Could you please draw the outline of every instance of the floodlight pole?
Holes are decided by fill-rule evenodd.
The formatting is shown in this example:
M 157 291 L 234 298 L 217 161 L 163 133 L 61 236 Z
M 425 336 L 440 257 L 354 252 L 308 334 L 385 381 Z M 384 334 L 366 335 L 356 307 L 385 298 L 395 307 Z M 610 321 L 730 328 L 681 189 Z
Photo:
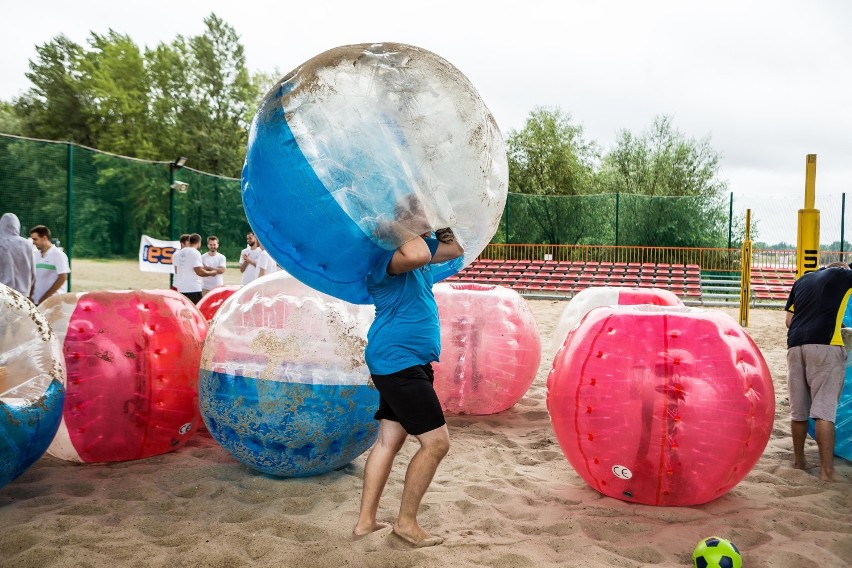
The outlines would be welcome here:
M 183 168 L 187 160 L 185 157 L 178 157 L 177 159 L 169 164 L 169 239 L 173 241 L 177 238 L 175 232 L 175 172 L 178 170 Z M 170 273 L 169 287 L 173 287 L 174 273 Z

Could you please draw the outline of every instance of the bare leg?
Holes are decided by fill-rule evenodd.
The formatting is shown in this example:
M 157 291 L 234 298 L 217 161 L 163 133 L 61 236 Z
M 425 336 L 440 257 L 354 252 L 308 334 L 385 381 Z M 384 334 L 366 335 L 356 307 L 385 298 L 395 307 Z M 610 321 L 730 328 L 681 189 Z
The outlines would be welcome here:
M 804 447 L 808 429 L 808 421 L 795 421 L 791 420 L 791 428 L 794 456 L 793 463 L 793 467 L 797 469 L 805 470 L 807 466 L 804 453 Z
M 412 459 L 407 470 L 399 515 L 394 526 L 394 533 L 417 547 L 421 547 L 437 545 L 443 543 L 443 537 L 433 537 L 418 524 L 417 515 L 421 501 L 433 478 L 438 466 L 449 450 L 449 436 L 447 425 L 444 426 L 418 436 L 421 446 Z
M 820 478 L 825 481 L 839 481 L 839 476 L 835 473 L 833 465 L 833 454 L 835 443 L 835 423 L 824 420 L 815 419 L 815 435 L 819 451 L 820 463 L 821 471 Z
M 363 536 L 391 525 L 387 523 L 379 522 L 376 519 L 379 501 L 388 479 L 395 457 L 407 438 L 407 434 L 403 427 L 397 422 L 386 420 L 381 420 L 378 438 L 370 452 L 365 467 L 362 497 L 359 518 L 352 532 L 357 536 Z

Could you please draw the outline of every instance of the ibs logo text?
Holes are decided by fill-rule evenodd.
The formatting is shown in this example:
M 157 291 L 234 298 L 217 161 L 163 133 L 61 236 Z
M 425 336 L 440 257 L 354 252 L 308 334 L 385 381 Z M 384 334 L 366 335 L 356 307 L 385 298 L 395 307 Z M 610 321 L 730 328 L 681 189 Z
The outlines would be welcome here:
M 154 264 L 171 265 L 173 264 L 173 256 L 175 252 L 175 247 L 170 246 L 166 247 L 162 247 L 150 245 L 144 245 L 144 258 L 146 262 Z

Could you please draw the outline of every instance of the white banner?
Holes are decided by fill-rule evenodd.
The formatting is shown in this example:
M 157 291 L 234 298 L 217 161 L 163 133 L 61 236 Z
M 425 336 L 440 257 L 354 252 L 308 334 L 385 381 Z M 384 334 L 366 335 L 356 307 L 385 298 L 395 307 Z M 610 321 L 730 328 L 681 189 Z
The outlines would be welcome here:
M 139 266 L 141 271 L 164 273 L 174 273 L 174 269 L 172 261 L 173 254 L 181 247 L 179 241 L 164 241 L 152 238 L 142 234 L 140 245 L 139 254 Z

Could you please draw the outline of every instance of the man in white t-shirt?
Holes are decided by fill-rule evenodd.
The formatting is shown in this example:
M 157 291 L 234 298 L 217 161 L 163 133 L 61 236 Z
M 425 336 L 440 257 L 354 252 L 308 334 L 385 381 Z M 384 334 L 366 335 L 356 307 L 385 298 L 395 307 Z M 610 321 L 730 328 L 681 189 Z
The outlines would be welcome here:
M 201 244 L 201 236 L 194 232 L 189 238 L 187 246 L 177 251 L 173 256 L 173 263 L 175 270 L 174 287 L 195 304 L 202 298 L 202 278 L 216 275 L 215 270 L 204 267 L 199 249 Z
M 242 284 L 245 285 L 266 274 L 267 266 L 266 260 L 267 256 L 259 244 L 253 232 L 249 231 L 246 238 L 248 246 L 241 252 L 240 263 L 240 270 L 243 275 Z
M 70 265 L 67 255 L 60 249 L 52 244 L 50 229 L 43 225 L 37 225 L 30 230 L 30 235 L 36 249 L 34 253 L 35 273 L 35 281 L 32 300 L 37 305 L 56 293 L 64 293 L 68 291 L 67 279 L 70 272 Z
M 219 246 L 219 241 L 217 236 L 208 236 L 207 241 L 208 252 L 202 256 L 202 260 L 204 267 L 215 271 L 215 275 L 202 277 L 202 296 L 206 295 L 214 288 L 225 285 L 223 275 L 226 269 L 226 257 L 222 254 L 218 252 Z

